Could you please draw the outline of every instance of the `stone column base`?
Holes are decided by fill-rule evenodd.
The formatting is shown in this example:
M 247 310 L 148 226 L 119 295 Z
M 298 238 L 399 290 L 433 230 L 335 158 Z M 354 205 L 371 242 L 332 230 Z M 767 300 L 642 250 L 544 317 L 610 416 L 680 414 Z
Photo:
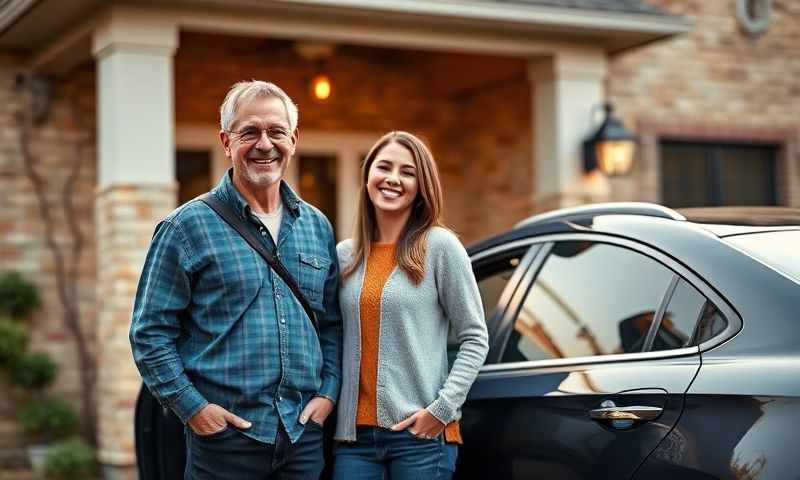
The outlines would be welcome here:
M 97 363 L 98 367 L 97 402 L 98 459 L 102 466 L 102 473 L 106 479 L 136 478 L 135 468 L 134 411 L 141 380 L 133 361 L 129 341 L 129 332 L 132 308 L 140 274 L 155 226 L 163 218 L 174 208 L 176 201 L 176 184 L 120 185 L 107 186 L 96 193 L 96 205 L 98 313 L 97 322 Z

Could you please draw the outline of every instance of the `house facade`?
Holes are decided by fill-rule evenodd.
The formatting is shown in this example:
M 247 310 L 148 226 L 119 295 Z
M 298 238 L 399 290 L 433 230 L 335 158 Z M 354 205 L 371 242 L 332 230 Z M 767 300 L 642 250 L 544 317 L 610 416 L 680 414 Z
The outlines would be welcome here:
M 582 203 L 613 200 L 652 201 L 674 206 L 766 204 L 800 206 L 800 4 L 794 1 L 674 0 L 362 0 L 188 1 L 9 0 L 0 11 L 0 213 L 0 268 L 22 271 L 42 288 L 45 305 L 35 318 L 34 347 L 52 353 L 62 364 L 56 391 L 78 399 L 79 373 L 75 341 L 61 322 L 63 305 L 58 295 L 58 263 L 47 240 L 48 233 L 68 264 L 77 257 L 69 278 L 98 369 L 97 392 L 98 455 L 108 479 L 132 476 L 134 463 L 133 410 L 141 380 L 133 364 L 127 337 L 133 296 L 154 225 L 177 205 L 212 186 L 229 167 L 218 142 L 218 108 L 228 88 L 238 80 L 254 78 L 272 81 L 284 88 L 300 107 L 300 141 L 289 177 L 295 188 L 330 217 L 340 238 L 346 237 L 352 225 L 360 162 L 372 142 L 388 130 L 407 129 L 427 139 L 439 163 L 446 195 L 446 220 L 467 243 L 502 230 L 532 213 Z M 581 143 L 599 122 L 599 106 L 608 101 L 638 141 L 635 165 L 627 176 L 611 178 L 583 169 Z M 311 95 L 311 81 L 322 72 L 331 80 L 331 96 L 322 102 Z

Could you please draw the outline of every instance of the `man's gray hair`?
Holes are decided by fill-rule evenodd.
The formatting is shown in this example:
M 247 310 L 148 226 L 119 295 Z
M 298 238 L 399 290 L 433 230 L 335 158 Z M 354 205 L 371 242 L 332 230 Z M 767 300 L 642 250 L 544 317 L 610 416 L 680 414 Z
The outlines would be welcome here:
M 256 80 L 238 82 L 231 87 L 224 100 L 220 108 L 220 128 L 225 131 L 230 131 L 237 111 L 242 102 L 249 101 L 256 98 L 273 97 L 278 98 L 284 105 L 287 114 L 290 130 L 294 131 L 298 123 L 298 108 L 287 94 L 279 87 L 273 83 Z

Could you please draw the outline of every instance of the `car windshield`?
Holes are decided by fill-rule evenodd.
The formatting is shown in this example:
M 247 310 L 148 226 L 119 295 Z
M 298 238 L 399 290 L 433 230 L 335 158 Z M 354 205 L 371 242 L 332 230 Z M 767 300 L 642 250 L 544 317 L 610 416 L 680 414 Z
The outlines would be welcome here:
M 758 259 L 797 281 L 800 282 L 800 234 L 800 230 L 789 230 L 785 231 L 777 231 L 731 236 L 725 239 L 733 244 Z

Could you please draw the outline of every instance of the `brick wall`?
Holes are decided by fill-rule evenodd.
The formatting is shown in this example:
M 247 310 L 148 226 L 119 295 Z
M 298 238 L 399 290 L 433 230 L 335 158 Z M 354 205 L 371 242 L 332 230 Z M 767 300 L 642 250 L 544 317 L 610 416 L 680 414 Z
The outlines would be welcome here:
M 618 55 L 612 59 L 608 83 L 609 97 L 628 126 L 636 129 L 643 142 L 639 165 L 631 180 L 615 181 L 615 192 L 618 197 L 659 201 L 657 140 L 666 134 L 679 138 L 717 140 L 765 141 L 781 146 L 781 156 L 777 175 L 780 204 L 800 206 L 800 181 L 798 174 L 800 131 L 800 3 L 794 0 L 772 0 L 771 24 L 768 31 L 755 38 L 741 30 L 736 15 L 736 1 L 723 2 L 699 0 L 647 0 L 647 2 L 688 19 L 693 25 L 689 33 Z
M 58 362 L 61 367 L 53 391 L 77 401 L 80 386 L 77 356 L 74 341 L 62 322 L 62 310 L 57 294 L 54 256 L 45 244 L 45 226 L 32 184 L 25 174 L 20 144 L 20 128 L 14 114 L 23 108 L 23 101 L 14 88 L 15 76 L 22 71 L 21 62 L 13 57 L 3 55 L 0 59 L 0 183 L 3 193 L 0 197 L 0 270 L 18 270 L 39 287 L 44 305 L 30 320 L 33 327 L 31 346 L 32 350 L 49 352 Z M 49 213 L 52 218 L 56 242 L 62 249 L 68 262 L 72 259 L 74 240 L 67 227 L 62 192 L 74 163 L 79 159 L 79 171 L 75 183 L 73 198 L 76 218 L 83 237 L 83 248 L 77 272 L 79 306 L 83 320 L 90 330 L 95 320 L 95 248 L 93 212 L 96 165 L 94 150 L 93 71 L 88 68 L 77 71 L 67 82 L 56 85 L 49 119 L 44 125 L 37 127 L 32 136 L 31 149 L 38 172 L 44 180 Z M 69 98 L 77 100 L 78 116 L 73 114 L 73 104 Z

